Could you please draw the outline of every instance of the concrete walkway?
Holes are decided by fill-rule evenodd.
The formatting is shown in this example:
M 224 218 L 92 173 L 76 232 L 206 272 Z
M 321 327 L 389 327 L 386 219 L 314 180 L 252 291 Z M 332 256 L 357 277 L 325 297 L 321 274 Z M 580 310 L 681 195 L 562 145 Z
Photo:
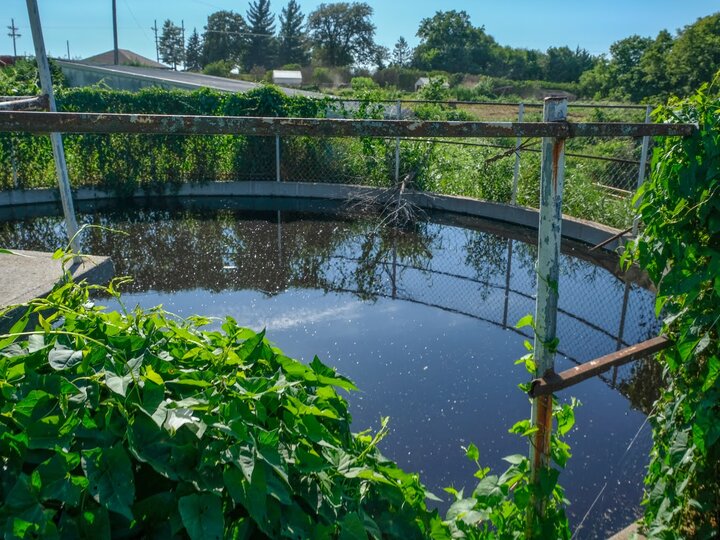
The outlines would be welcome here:
M 629 526 L 611 537 L 607 540 L 645 540 L 646 538 L 644 535 L 640 534 L 638 525 L 634 523 Z
M 12 305 L 23 303 L 37 297 L 43 297 L 50 293 L 54 285 L 62 276 L 61 261 L 53 259 L 51 253 L 31 251 L 12 250 L 14 254 L 8 254 L 0 253 L 0 310 Z M 83 257 L 83 264 L 73 264 L 68 267 L 76 281 L 86 280 L 91 283 L 97 284 L 109 281 L 113 274 L 113 266 L 109 257 L 97 256 Z

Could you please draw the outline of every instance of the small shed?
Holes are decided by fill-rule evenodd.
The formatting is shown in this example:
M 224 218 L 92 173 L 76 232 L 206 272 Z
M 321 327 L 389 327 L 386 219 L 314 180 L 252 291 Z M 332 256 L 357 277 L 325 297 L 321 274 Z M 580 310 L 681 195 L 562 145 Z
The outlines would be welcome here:
M 429 77 L 421 77 L 416 81 L 415 86 L 415 90 L 416 92 L 426 86 L 430 84 L 431 78 Z M 449 88 L 449 85 L 447 81 L 444 81 L 442 87 L 445 88 Z
M 302 75 L 301 71 L 297 70 L 273 70 L 272 75 L 273 83 L 282 86 L 298 86 L 302 85 Z
M 428 85 L 430 81 L 429 77 L 421 77 L 416 81 L 415 86 L 415 90 L 416 92 L 422 88 Z

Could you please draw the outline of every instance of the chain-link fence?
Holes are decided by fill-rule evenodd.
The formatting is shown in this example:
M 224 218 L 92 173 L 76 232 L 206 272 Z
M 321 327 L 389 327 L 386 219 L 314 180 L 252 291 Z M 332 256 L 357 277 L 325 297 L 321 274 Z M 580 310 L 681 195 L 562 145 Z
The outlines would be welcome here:
M 423 138 L 395 140 L 382 138 L 209 136 L 103 134 L 99 135 L 66 135 L 65 142 L 69 171 L 74 187 L 93 185 L 126 193 L 138 187 L 169 183 L 239 180 L 322 182 L 385 186 L 403 183 L 407 188 L 538 207 L 540 162 L 539 139 L 482 138 L 464 139 Z M 633 222 L 632 194 L 645 174 L 639 174 L 643 160 L 641 140 L 626 138 L 602 139 L 568 139 L 566 155 L 566 177 L 564 210 L 566 214 L 626 229 Z M 465 102 L 330 100 L 323 114 L 328 117 L 362 119 L 374 118 L 439 120 L 540 121 L 541 109 L 537 104 L 509 104 Z M 46 140 L 27 134 L 0 134 L 0 185 L 6 189 L 54 186 L 54 172 L 49 145 Z M 646 108 L 570 105 L 569 119 L 576 121 L 643 121 Z
M 225 135 L 203 136 L 104 134 L 100 135 L 69 135 L 65 137 L 70 175 L 76 185 L 95 185 L 123 191 L 146 185 L 215 180 L 301 182 L 323 182 L 390 187 L 402 184 L 403 188 L 539 207 L 540 139 L 476 138 L 457 139 L 433 138 L 324 137 L 297 136 L 269 137 Z M 482 277 L 459 273 L 450 250 L 429 269 L 396 260 L 390 270 L 385 260 L 382 272 L 395 276 L 381 293 L 456 311 L 505 326 L 534 309 L 535 272 L 521 279 L 511 271 L 513 261 L 521 255 L 509 240 L 505 267 Z M 566 175 L 563 209 L 566 214 L 624 228 L 633 223 L 632 192 L 642 179 L 643 141 L 629 138 L 601 139 L 568 139 L 566 151 Z M 654 335 L 658 324 L 649 320 L 634 320 L 636 313 L 617 312 L 611 319 L 600 305 L 630 305 L 629 298 L 640 293 L 631 285 L 620 291 L 614 283 L 575 292 L 572 306 L 560 302 L 559 321 L 561 352 L 574 362 L 583 362 Z M 382 118 L 501 121 L 514 120 L 539 121 L 541 110 L 539 106 L 489 103 L 387 102 L 336 100 L 328 105 L 325 116 L 347 118 Z M 1 134 L 0 155 L 4 185 L 26 187 L 54 184 L 51 158 L 43 139 L 26 134 Z M 570 106 L 571 121 L 647 120 L 647 109 Z M 606 382 L 619 387 L 639 368 L 629 367 L 606 376 Z M 453 285 L 427 287 L 428 279 Z M 434 290 L 448 289 L 434 299 L 427 296 Z M 617 295 L 629 297 L 618 303 Z

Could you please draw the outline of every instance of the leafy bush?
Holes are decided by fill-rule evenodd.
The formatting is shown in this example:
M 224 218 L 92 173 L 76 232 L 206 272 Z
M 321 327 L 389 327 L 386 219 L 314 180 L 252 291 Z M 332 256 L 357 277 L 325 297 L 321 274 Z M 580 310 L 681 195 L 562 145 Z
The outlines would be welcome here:
M 217 60 L 219 61 L 212 62 L 204 66 L 202 70 L 202 74 L 221 77 L 229 77 L 233 66 L 231 62 L 224 60 Z
M 377 88 L 378 85 L 369 77 L 353 77 L 351 80 L 351 87 L 353 91 L 368 90 L 372 89 Z
M 0 456 L 0 526 L 5 538 L 58 537 L 88 538 L 147 537 L 206 539 L 227 537 L 408 538 L 427 536 L 432 527 L 445 530 L 436 513 L 427 512 L 424 501 L 427 494 L 416 475 L 405 473 L 378 452 L 377 445 L 387 431 L 385 420 L 379 433 L 351 434 L 347 404 L 335 388 L 354 389 L 353 384 L 316 359 L 308 366 L 289 358 L 259 335 L 226 318 L 221 330 L 201 331 L 206 319 L 177 320 L 160 309 L 121 313 L 104 311 L 90 303 L 89 288 L 68 283 L 55 289 L 48 298 L 32 301 L 27 312 L 0 341 Z M 112 284 L 105 292 L 118 296 Z

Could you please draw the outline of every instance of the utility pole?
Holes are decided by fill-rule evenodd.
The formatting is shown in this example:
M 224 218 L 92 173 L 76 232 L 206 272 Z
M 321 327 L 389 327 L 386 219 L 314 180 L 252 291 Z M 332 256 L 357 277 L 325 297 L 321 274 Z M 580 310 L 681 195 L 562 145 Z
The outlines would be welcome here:
M 14 19 L 11 19 L 11 25 L 7 27 L 10 31 L 7 35 L 12 38 L 13 42 L 13 56 L 17 59 L 16 38 L 21 38 L 21 34 L 17 33 L 18 27 L 16 27 L 14 23 Z
M 67 52 L 67 57 L 69 61 L 71 58 L 70 53 L 69 40 L 66 40 Z
M 181 20 L 181 31 L 182 39 L 183 59 L 183 68 L 186 69 L 185 61 L 185 33 L 184 20 Z
M 117 21 L 116 0 L 112 0 L 112 5 L 113 27 L 114 49 L 114 65 L 119 65 L 118 35 L 117 28 Z
M 159 50 L 158 33 L 157 20 L 154 20 L 154 26 L 150 29 L 154 31 L 156 50 L 156 59 L 159 64 Z

